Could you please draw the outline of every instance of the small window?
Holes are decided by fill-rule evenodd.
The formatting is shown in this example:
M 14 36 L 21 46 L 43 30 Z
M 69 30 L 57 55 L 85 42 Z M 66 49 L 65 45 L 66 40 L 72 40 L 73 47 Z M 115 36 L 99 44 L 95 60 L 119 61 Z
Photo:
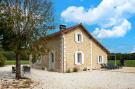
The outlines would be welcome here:
M 103 60 L 103 56 L 98 56 L 98 61 L 97 59 L 98 63 L 98 64 L 102 64 L 104 59 Z
M 80 42 L 81 42 L 81 34 L 77 34 L 77 39 L 78 37 L 77 41 Z
M 77 53 L 77 62 L 81 64 L 82 62 L 82 54 L 81 53 Z
M 54 63 L 55 61 L 55 52 L 53 51 L 51 51 L 49 55 L 49 59 L 51 63 Z
M 75 54 L 75 64 L 84 64 L 84 55 L 82 51 L 77 51 Z
M 51 52 L 51 61 L 53 64 L 54 60 L 54 54 L 55 53 Z
M 79 32 L 75 34 L 75 41 L 76 43 L 80 43 L 83 42 L 83 36 L 81 32 Z

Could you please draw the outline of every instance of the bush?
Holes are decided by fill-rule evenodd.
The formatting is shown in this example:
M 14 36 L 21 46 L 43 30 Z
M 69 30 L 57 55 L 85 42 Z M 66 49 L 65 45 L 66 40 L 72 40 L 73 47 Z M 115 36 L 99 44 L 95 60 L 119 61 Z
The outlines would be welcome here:
M 15 58 L 15 53 L 12 51 L 4 51 L 2 52 L 5 57 L 9 60 L 14 60 Z
M 67 73 L 71 73 L 71 70 L 69 69 L 65 72 Z
M 83 71 L 87 71 L 87 67 L 86 66 L 83 70 Z
M 21 52 L 21 60 L 29 60 L 29 56 L 28 51 L 24 50 Z
M 2 51 L 3 55 L 8 59 L 6 60 L 15 60 L 16 58 L 16 54 L 12 51 Z M 20 55 L 21 57 L 20 56 L 21 60 L 28 60 L 29 59 L 29 55 L 24 51 L 23 53 L 22 51 Z
M 6 57 L 1 53 L 0 54 L 0 67 L 4 66 L 6 61 Z
M 74 67 L 73 70 L 73 72 L 78 72 L 78 68 Z

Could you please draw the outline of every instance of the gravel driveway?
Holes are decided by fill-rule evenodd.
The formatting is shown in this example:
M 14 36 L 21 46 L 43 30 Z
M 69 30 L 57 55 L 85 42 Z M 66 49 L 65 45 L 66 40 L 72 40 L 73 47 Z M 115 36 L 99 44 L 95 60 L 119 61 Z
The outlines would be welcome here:
M 112 71 L 106 71 L 96 70 L 84 72 L 70 73 L 64 73 L 50 72 L 42 70 L 32 69 L 31 73 L 29 74 L 24 74 L 34 80 L 35 80 L 40 82 L 40 86 L 39 86 L 35 89 L 135 89 L 135 73 L 121 72 L 116 71 L 110 72 Z M 11 69 L 8 67 L 3 70 L 9 71 L 7 70 Z M 0 69 L 0 74 L 3 69 L 1 67 Z
M 66 74 L 54 72 L 50 72 L 34 69 L 32 69 L 32 73 L 31 78 L 42 82 L 41 84 L 43 88 L 44 89 L 135 89 L 135 73 L 130 73 L 118 72 L 104 71 L 96 70 L 84 72 L 70 73 L 64 73 Z

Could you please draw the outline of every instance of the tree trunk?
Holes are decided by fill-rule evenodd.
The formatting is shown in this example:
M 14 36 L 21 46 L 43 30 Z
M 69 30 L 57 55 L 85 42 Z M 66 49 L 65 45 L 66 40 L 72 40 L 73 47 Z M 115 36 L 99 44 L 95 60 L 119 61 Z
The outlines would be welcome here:
M 21 67 L 20 60 L 20 54 L 17 50 L 16 55 L 16 78 L 17 80 L 21 78 L 21 72 L 20 65 Z

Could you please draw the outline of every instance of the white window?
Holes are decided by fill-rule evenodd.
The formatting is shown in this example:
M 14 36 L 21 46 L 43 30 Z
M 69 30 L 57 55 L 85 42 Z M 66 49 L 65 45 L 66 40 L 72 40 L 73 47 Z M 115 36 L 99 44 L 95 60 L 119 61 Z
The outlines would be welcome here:
M 103 56 L 98 56 L 97 64 L 98 63 L 99 64 L 103 64 L 104 63 L 104 59 Z
M 83 42 L 83 36 L 81 32 L 79 32 L 75 34 L 75 41 L 76 43 L 80 43 Z
M 84 64 L 84 55 L 82 51 L 76 51 L 75 56 L 75 64 Z

